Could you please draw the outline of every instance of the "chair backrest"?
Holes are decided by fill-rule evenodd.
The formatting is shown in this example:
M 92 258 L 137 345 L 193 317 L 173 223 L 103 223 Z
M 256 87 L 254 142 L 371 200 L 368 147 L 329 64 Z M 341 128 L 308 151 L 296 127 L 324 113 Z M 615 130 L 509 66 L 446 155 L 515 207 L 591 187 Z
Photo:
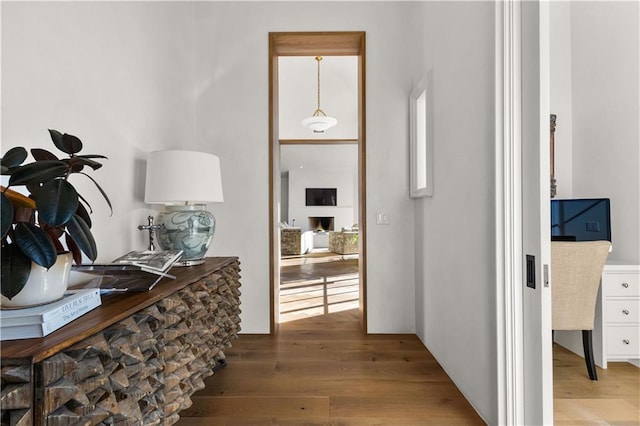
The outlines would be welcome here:
M 593 330 L 597 294 L 601 276 L 611 245 L 610 241 L 588 241 L 576 242 L 555 241 L 551 243 L 551 280 L 552 302 L 552 330 Z

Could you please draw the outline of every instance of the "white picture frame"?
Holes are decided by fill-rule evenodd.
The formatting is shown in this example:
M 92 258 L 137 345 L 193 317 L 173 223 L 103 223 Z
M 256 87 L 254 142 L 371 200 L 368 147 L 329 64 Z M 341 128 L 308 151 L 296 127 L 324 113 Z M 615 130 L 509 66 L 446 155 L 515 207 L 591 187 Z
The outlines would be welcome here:
M 432 102 L 430 84 L 423 81 L 412 90 L 409 98 L 410 104 L 410 180 L 410 198 L 420 198 L 433 196 L 433 147 L 432 116 L 431 109 Z M 427 78 L 428 83 L 431 78 Z

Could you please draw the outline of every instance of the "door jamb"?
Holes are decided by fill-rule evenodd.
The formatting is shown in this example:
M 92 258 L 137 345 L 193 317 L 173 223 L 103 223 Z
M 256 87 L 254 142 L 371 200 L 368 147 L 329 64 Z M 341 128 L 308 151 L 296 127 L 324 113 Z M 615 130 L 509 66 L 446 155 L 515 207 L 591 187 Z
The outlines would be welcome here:
M 279 191 L 275 187 L 279 180 L 279 152 L 280 148 L 278 124 L 278 56 L 358 56 L 358 180 L 359 214 L 358 221 L 360 233 L 359 240 L 359 311 L 361 331 L 367 333 L 366 246 L 366 83 L 365 31 L 354 32 L 269 32 L 269 216 L 269 223 L 270 331 L 272 335 L 277 333 L 279 325 L 279 293 L 277 285 L 280 281 L 280 268 L 279 255 L 280 249 L 278 216 L 279 218 Z

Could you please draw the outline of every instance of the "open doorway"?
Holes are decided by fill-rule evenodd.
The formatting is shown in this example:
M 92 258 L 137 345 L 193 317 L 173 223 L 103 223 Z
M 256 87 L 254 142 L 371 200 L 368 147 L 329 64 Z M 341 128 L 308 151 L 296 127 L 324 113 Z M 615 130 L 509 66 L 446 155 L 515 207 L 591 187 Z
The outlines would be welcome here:
M 309 239 L 308 247 L 317 254 L 323 251 L 329 252 L 329 232 L 342 231 L 353 232 L 356 225 L 358 237 L 355 241 L 357 254 L 357 304 L 362 332 L 366 332 L 366 238 L 365 191 L 366 187 L 365 158 L 365 36 L 364 32 L 324 32 L 320 33 L 269 33 L 270 121 L 269 148 L 270 166 L 270 268 L 271 332 L 276 334 L 280 321 L 280 299 L 281 269 L 283 265 L 281 229 L 283 225 L 299 229 L 300 236 L 295 237 Z M 310 136 L 288 133 L 288 139 L 281 127 L 280 83 L 285 81 L 279 72 L 281 58 L 318 57 L 352 57 L 355 65 L 355 116 L 352 121 L 354 131 L 348 135 L 340 133 Z M 284 209 L 283 198 L 287 205 L 290 199 L 282 184 L 281 151 L 286 151 L 288 146 L 297 147 L 301 150 L 350 146 L 355 148 L 357 166 L 353 186 L 354 201 L 347 203 L 352 212 L 345 214 L 336 204 L 333 216 L 324 212 L 291 213 L 288 205 Z M 337 185 L 309 185 L 304 190 L 337 190 Z M 327 296 L 327 286 L 323 285 L 323 297 Z M 290 170 L 286 170 L 285 180 L 289 177 Z M 310 115 L 313 111 L 306 112 L 306 107 L 303 114 Z M 335 159 L 335 155 L 321 154 Z M 322 194 L 315 194 L 322 200 Z
M 357 309 L 359 305 L 359 243 L 357 176 L 357 144 L 290 144 L 281 146 L 280 155 L 281 178 L 280 281 L 279 315 L 281 323 Z

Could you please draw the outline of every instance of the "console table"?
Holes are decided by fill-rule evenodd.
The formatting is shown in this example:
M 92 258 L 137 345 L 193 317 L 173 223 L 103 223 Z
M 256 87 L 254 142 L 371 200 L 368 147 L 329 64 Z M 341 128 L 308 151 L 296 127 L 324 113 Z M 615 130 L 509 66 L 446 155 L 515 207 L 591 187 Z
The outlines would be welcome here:
M 203 265 L 171 269 L 177 280 L 164 279 L 150 292 L 102 295 L 102 305 L 73 322 L 43 338 L 3 342 L 1 350 L 1 424 L 22 425 L 112 424 L 131 425 L 171 425 L 179 420 L 179 412 L 192 404 L 190 396 L 204 387 L 203 379 L 225 364 L 224 349 L 230 347 L 240 328 L 240 264 L 236 257 L 208 258 Z

